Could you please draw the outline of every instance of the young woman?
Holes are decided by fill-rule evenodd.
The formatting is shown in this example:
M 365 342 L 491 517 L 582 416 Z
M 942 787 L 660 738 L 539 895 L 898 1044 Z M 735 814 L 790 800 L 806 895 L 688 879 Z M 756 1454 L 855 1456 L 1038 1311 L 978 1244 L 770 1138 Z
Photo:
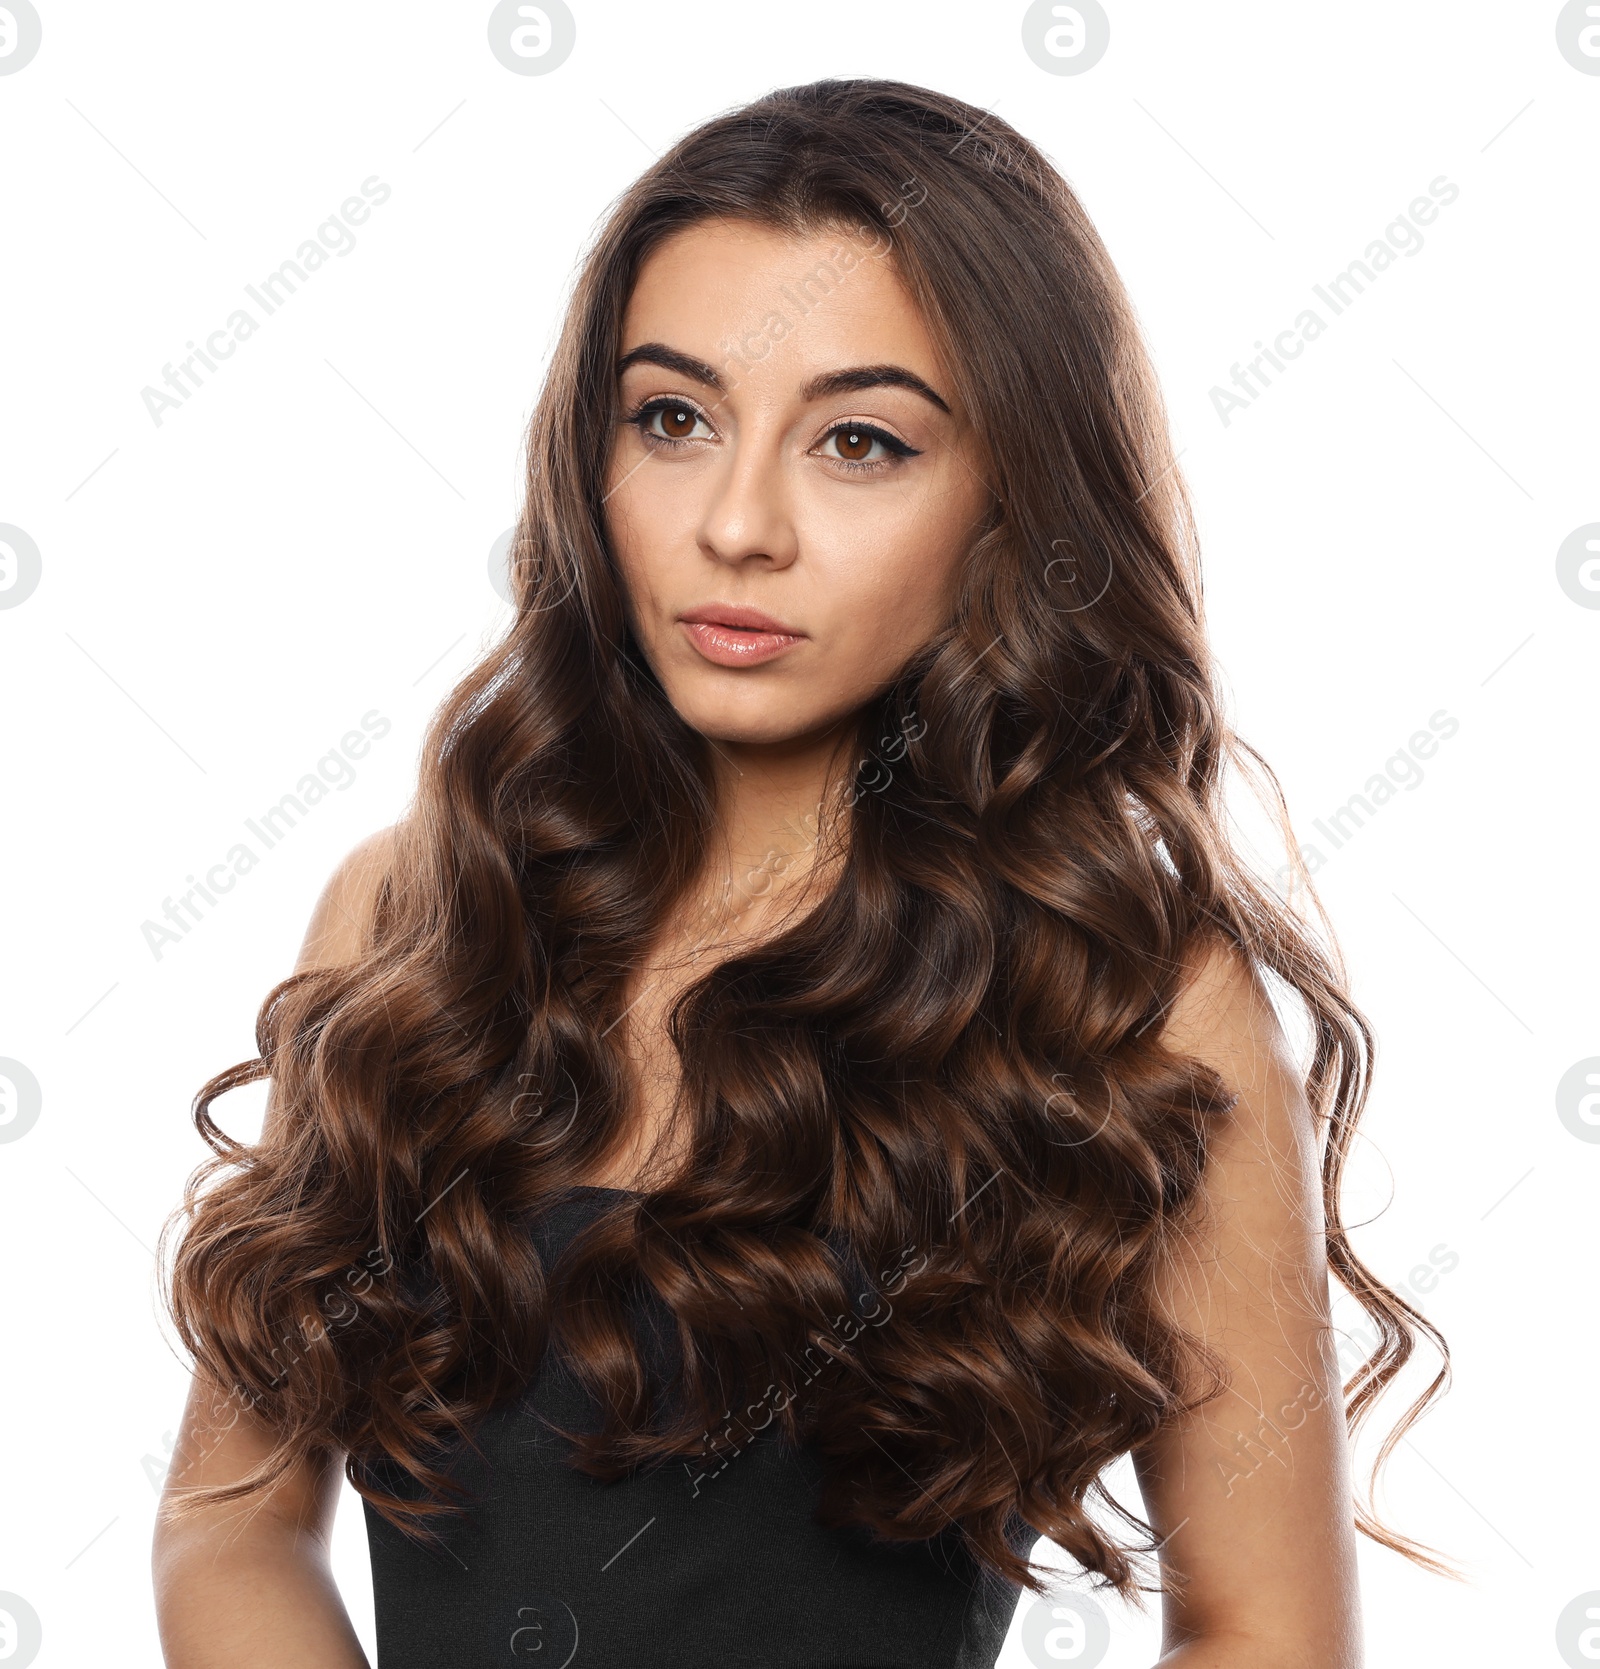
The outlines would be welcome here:
M 215 1153 L 191 1186 L 169 1297 L 196 1371 L 154 1549 L 160 1623 L 171 1668 L 363 1663 L 326 1560 L 341 1472 L 366 1500 L 382 1669 L 537 1657 L 550 1665 L 992 1665 L 1044 1535 L 1123 1595 L 1159 1573 L 1170 1669 L 1342 1669 L 1359 1661 L 1354 1528 L 1425 1558 L 1355 1505 L 1346 1438 L 1428 1325 L 1356 1261 L 1337 1212 L 1342 1160 L 1367 1089 L 1371 1042 L 1335 959 L 1229 847 L 1221 774 L 1240 755 L 1211 680 L 1191 522 L 1145 350 L 1109 257 L 1065 181 L 1009 126 L 956 100 L 895 82 L 829 81 L 776 93 L 693 132 L 625 194 L 586 260 L 532 429 L 509 636 L 449 699 L 429 734 L 413 809 L 350 856 L 319 902 L 298 966 L 261 1011 L 260 1055 L 203 1086 L 195 1118 Z M 1344 1394 L 1330 1343 L 1328 1267 L 1378 1323 L 1383 1344 Z M 210 1120 L 218 1094 L 270 1074 L 262 1139 L 241 1147 Z M 1298 1069 L 1268 990 L 1299 997 L 1312 1057 Z M 1131 1452 L 1145 1512 L 1108 1500 L 1099 1478 Z

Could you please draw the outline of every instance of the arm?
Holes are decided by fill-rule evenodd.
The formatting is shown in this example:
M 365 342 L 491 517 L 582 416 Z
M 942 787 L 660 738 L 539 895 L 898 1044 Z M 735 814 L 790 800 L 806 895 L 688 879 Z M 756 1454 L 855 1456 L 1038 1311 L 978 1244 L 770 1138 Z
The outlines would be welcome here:
M 304 1462 L 267 1490 L 175 1520 L 166 1510 L 173 1496 L 189 1488 L 235 1482 L 264 1460 L 274 1444 L 271 1428 L 202 1372 L 196 1372 L 182 1418 L 153 1538 L 152 1565 L 158 1623 L 166 1669 L 367 1669 L 367 1663 L 332 1577 L 328 1549 L 340 1489 L 343 1456 Z M 358 956 L 376 888 L 387 859 L 389 830 L 357 846 L 339 866 L 316 905 L 295 968 L 340 965 Z M 265 1124 L 274 1117 L 270 1094 Z
M 251 1669 L 367 1669 L 367 1662 L 333 1580 L 328 1547 L 343 1472 L 336 1456 L 319 1465 L 304 1464 L 262 1494 L 204 1511 L 175 1524 L 158 1518 L 152 1563 L 159 1630 L 166 1669 L 212 1669 L 248 1664 Z M 184 1413 L 162 1502 L 175 1489 L 232 1482 L 263 1460 L 272 1446 L 271 1429 L 197 1373 Z
M 1351 1482 L 1342 1391 L 1331 1342 L 1317 1131 L 1304 1088 L 1265 991 L 1237 954 L 1214 949 L 1199 957 L 1162 1034 L 1168 1047 L 1213 1065 L 1240 1099 L 1211 1147 L 1204 1186 L 1206 1208 L 1163 1277 L 1163 1298 L 1173 1318 L 1215 1350 L 1231 1382 L 1227 1392 L 1155 1439 L 1135 1461 L 1148 1518 L 1161 1540 L 1162 1573 L 1181 1590 L 1164 1601 L 1164 1648 L 1159 1669 L 1359 1669 L 1362 1660 Z

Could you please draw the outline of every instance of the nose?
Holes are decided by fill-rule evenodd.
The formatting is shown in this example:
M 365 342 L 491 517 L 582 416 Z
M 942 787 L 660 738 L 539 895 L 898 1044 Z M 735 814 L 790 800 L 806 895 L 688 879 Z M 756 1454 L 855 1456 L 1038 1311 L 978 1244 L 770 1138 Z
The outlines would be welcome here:
M 717 472 L 700 530 L 700 546 L 716 561 L 735 567 L 755 559 L 776 570 L 789 566 L 795 559 L 799 546 L 785 476 L 775 449 L 748 441 L 731 445 L 722 469 Z

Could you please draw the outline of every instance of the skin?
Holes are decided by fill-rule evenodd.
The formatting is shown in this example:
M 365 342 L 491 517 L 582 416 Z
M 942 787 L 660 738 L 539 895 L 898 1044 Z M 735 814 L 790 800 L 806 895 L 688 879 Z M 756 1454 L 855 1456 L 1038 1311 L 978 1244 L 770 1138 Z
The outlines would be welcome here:
M 643 265 L 622 324 L 619 392 L 622 412 L 606 481 L 605 520 L 638 643 L 677 711 L 714 744 L 717 812 L 707 873 L 641 964 L 629 993 L 629 1040 L 640 1126 L 597 1180 L 626 1184 L 667 1174 L 685 1157 L 684 1141 L 669 1128 L 678 1072 L 662 1017 L 684 984 L 701 973 L 705 955 L 766 934 L 820 882 L 810 829 L 829 786 L 843 787 L 854 715 L 951 616 L 963 560 L 991 506 L 978 440 L 958 407 L 946 363 L 891 266 L 836 229 L 797 239 L 761 225 L 714 220 L 667 239 Z M 750 605 L 804 635 L 797 647 L 766 664 L 723 667 L 701 655 L 678 616 L 714 603 Z M 841 249 L 858 259 L 824 294 L 803 284 L 822 262 L 841 271 Z M 868 387 L 830 388 L 825 379 L 869 367 L 880 377 Z M 733 919 L 707 902 L 733 894 Z M 783 334 L 761 327 L 777 312 L 789 322 Z
M 236 1482 L 264 1460 L 272 1447 L 272 1429 L 197 1373 L 185 1406 L 160 1504 L 152 1548 L 152 1571 L 159 1632 L 167 1669 L 215 1669 L 245 1664 L 258 1669 L 369 1669 L 332 1575 L 328 1555 L 341 1482 L 343 1456 L 300 1464 L 262 1495 L 205 1510 L 182 1522 L 169 1517 L 173 1498 L 186 1489 Z M 342 862 L 316 904 L 295 966 L 344 966 L 356 959 L 389 853 L 390 832 L 384 830 L 356 847 Z M 270 1092 L 265 1120 L 275 1118 Z
M 1162 1029 L 1165 1046 L 1207 1062 L 1240 1097 L 1208 1155 L 1204 1214 L 1161 1282 L 1169 1314 L 1218 1354 L 1231 1388 L 1197 1414 L 1168 1428 L 1135 1462 L 1148 1519 L 1162 1543 L 1163 1575 L 1185 1585 L 1182 1597 L 1164 1602 L 1164 1669 L 1358 1669 L 1362 1662 L 1352 1486 L 1341 1386 L 1332 1349 L 1316 1126 L 1293 1055 L 1260 978 L 1230 949 L 1210 946 L 1192 953 L 1186 982 Z
M 797 318 L 794 298 L 804 277 L 851 242 L 843 231 L 799 239 L 747 223 L 714 220 L 669 238 L 644 265 L 623 321 L 620 396 L 628 415 L 656 397 L 676 402 L 670 412 L 619 425 L 607 482 L 606 519 L 638 643 L 680 715 L 715 744 L 727 860 L 748 867 L 758 864 L 784 815 L 813 811 L 849 720 L 949 618 L 963 559 L 991 503 L 977 439 L 956 406 L 951 378 L 917 310 L 885 259 L 866 256 Z M 806 635 L 798 648 L 765 665 L 725 668 L 704 659 L 676 620 L 683 611 L 709 602 L 750 604 Z M 812 392 L 817 379 L 866 366 L 911 374 L 932 394 L 886 382 L 856 390 Z M 661 347 L 685 358 L 679 369 L 649 359 L 627 363 Z M 790 322 L 781 337 L 759 328 L 777 310 Z
M 659 395 L 694 415 L 670 420 L 683 446 L 653 446 L 638 426 L 619 425 L 607 486 L 606 515 L 638 642 L 678 712 L 716 744 L 717 823 L 705 882 L 638 971 L 627 1033 L 639 1096 L 637 1130 L 596 1180 L 635 1185 L 648 1165 L 682 1156 L 671 1144 L 672 1057 L 659 1022 L 668 1002 L 708 952 L 765 934 L 821 875 L 803 833 L 848 760 L 849 719 L 949 617 L 965 554 L 990 505 L 977 442 L 955 401 L 951 379 L 916 309 L 886 261 L 865 260 L 762 356 L 731 364 L 723 346 L 786 305 L 773 299 L 840 246 L 837 234 L 798 238 L 727 221 L 682 231 L 646 262 L 624 320 L 623 356 L 652 343 L 718 372 L 721 388 L 685 366 L 636 361 L 620 373 L 624 413 Z M 1137 1460 L 1139 1483 L 1174 1595 L 1163 1603 L 1165 1669 L 1360 1669 L 1351 1484 L 1341 1397 L 1332 1363 L 1315 1122 L 1286 1039 L 1259 979 L 1230 949 L 1196 945 L 1162 1029 L 1167 1046 L 1211 1064 L 1239 1099 L 1213 1144 L 1200 1216 L 1161 1277 L 1161 1296 L 1172 1316 L 1213 1348 L 1232 1383 L 1228 1393 L 1163 1433 Z M 233 1665 L 341 1669 L 365 1663 L 326 1566 L 341 1457 L 293 1471 L 261 1504 L 212 1511 L 186 1528 L 159 1528 L 155 1548 L 158 1614 L 170 1669 Z M 317 905 L 298 965 L 338 965 L 355 957 L 388 854 L 387 832 L 364 843 L 341 864 Z M 271 1435 L 247 1414 L 211 1418 L 209 1390 L 198 1383 L 185 1412 L 170 1485 L 236 1479 L 264 1454 Z M 677 616 L 708 602 L 751 604 L 805 634 L 797 648 L 763 666 L 718 667 L 699 655 Z M 918 451 L 879 471 L 841 468 L 839 423 L 877 426 Z M 912 372 L 951 409 L 901 385 L 818 393 L 816 378 L 845 368 L 890 365 Z M 704 912 L 731 889 L 736 909 Z

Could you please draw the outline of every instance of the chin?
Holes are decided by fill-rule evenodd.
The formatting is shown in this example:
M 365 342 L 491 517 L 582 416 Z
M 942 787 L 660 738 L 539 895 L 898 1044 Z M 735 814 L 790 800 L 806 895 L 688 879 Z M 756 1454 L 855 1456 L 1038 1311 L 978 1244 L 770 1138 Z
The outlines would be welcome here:
M 681 718 L 694 729 L 711 740 L 730 744 L 767 745 L 786 742 L 805 735 L 818 727 L 797 718 L 792 711 L 734 711 L 726 704 L 708 703 L 678 708 Z
M 722 688 L 705 688 L 706 681 L 696 678 L 666 686 L 667 695 L 678 715 L 687 725 L 713 741 L 736 745 L 769 745 L 791 741 L 824 728 L 829 716 L 814 710 L 797 689 L 773 684 L 763 688 L 751 684 L 729 691 L 724 680 L 715 680 Z

